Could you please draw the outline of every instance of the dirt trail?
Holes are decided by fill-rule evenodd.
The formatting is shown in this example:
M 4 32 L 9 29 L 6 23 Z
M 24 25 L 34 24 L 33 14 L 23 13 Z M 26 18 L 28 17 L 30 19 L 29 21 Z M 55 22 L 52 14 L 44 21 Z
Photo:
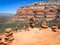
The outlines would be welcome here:
M 12 45 L 60 45 L 60 32 L 59 31 L 57 32 L 50 31 L 52 30 L 50 28 L 46 29 L 39 30 L 36 28 L 30 31 L 23 32 L 19 32 L 14 34 L 15 39 L 12 43 Z

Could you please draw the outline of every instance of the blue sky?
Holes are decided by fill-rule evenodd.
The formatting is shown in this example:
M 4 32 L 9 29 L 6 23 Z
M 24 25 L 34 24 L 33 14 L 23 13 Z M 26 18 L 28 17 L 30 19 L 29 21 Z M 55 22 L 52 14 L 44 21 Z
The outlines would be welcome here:
M 23 6 L 31 4 L 34 2 L 45 1 L 43 0 L 0 0 L 0 13 L 16 13 L 17 9 L 18 9 Z

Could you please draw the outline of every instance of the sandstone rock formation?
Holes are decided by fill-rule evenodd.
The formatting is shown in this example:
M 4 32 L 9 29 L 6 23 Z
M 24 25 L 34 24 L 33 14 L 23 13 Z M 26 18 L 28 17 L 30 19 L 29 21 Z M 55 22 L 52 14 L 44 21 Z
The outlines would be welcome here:
M 60 9 L 59 7 L 60 3 L 53 2 L 55 3 L 47 2 L 49 3 L 41 2 L 36 2 L 32 4 L 27 6 L 22 7 L 17 10 L 17 12 L 16 16 L 11 19 L 12 20 L 18 20 L 19 18 L 19 21 L 26 21 L 24 20 L 28 19 L 32 17 L 36 18 L 36 20 L 38 20 L 44 18 L 45 18 L 46 21 L 49 21 L 54 20 L 57 15 L 57 11 L 58 13 Z M 39 15 L 39 16 L 38 17 L 38 15 Z M 45 16 L 47 17 L 44 17 Z M 57 17 L 57 19 L 58 19 L 58 18 Z
M 30 29 L 30 31 L 19 32 L 14 34 L 15 39 L 12 43 L 12 45 L 60 45 L 60 32 L 59 31 L 57 32 L 53 32 L 50 28 L 44 29 L 39 30 L 38 28 L 32 28 L 34 29 Z

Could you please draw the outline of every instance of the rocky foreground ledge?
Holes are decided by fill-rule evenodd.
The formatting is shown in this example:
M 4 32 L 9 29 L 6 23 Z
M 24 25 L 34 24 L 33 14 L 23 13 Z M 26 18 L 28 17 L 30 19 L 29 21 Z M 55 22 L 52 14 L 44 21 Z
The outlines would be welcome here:
M 15 38 L 12 43 L 11 45 L 60 45 L 60 31 L 54 32 L 49 28 L 47 29 L 43 29 L 39 30 L 38 28 L 33 28 L 32 30 L 28 31 L 17 32 L 13 34 Z

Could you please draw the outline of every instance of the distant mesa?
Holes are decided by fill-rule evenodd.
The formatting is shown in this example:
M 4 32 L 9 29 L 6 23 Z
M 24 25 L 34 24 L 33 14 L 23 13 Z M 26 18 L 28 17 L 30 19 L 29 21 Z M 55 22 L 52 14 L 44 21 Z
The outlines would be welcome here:
M 10 18 L 14 16 L 16 14 L 8 13 L 0 13 L 0 18 Z

